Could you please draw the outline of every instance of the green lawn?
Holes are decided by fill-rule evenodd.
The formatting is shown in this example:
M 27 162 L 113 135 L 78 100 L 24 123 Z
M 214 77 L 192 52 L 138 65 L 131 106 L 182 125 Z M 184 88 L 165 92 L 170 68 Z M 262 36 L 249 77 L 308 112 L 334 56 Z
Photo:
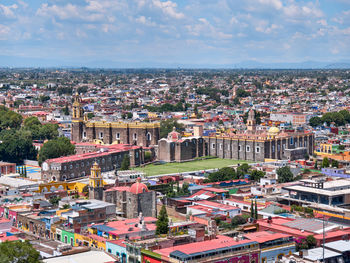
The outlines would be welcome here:
M 144 167 L 138 167 L 133 169 L 145 172 L 147 176 L 159 175 L 164 174 L 179 173 L 183 172 L 203 170 L 210 169 L 226 167 L 230 165 L 234 165 L 240 163 L 249 163 L 249 161 L 237 160 L 226 159 L 214 158 L 216 159 L 211 159 L 194 161 L 181 163 L 170 163 L 158 165 L 151 164 Z

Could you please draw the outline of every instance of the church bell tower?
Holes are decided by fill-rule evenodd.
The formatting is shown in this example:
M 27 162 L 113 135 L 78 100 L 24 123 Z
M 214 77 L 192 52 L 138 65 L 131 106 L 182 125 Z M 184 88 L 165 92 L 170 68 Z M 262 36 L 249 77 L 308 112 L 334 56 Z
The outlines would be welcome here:
M 89 179 L 89 199 L 93 199 L 102 200 L 103 198 L 103 179 L 101 173 L 101 169 L 99 165 L 95 162 L 92 167 L 91 169 L 91 173 Z
M 83 109 L 82 108 L 81 99 L 78 93 L 76 93 L 74 97 L 74 101 L 72 107 L 72 124 L 71 135 L 71 139 L 76 142 L 80 142 L 82 141 L 84 121 Z
M 256 131 L 256 124 L 255 113 L 253 109 L 250 109 L 249 114 L 248 112 L 247 127 L 248 132 L 251 132 L 252 133 Z

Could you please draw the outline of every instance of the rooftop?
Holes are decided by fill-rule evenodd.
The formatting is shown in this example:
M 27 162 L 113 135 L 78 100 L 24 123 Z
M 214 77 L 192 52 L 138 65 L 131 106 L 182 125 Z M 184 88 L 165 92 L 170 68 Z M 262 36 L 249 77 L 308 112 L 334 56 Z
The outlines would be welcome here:
M 241 240 L 237 241 L 229 237 L 223 236 L 218 235 L 216 239 L 209 240 L 200 242 L 196 242 L 177 246 L 173 246 L 173 247 L 156 250 L 154 252 L 165 256 L 169 256 L 172 252 L 178 251 L 183 253 L 187 255 L 189 255 L 197 253 L 210 251 L 219 249 L 232 247 L 244 244 L 251 244 L 256 243 L 256 242 L 248 240 Z
M 255 241 L 259 243 L 263 243 L 265 242 L 283 238 L 288 238 L 293 236 L 281 233 L 273 233 L 266 231 L 261 231 L 259 232 L 249 233 L 244 235 L 244 237 L 250 240 Z
M 88 159 L 111 155 L 109 154 L 114 153 L 128 151 L 132 149 L 137 149 L 141 148 L 138 146 L 134 146 L 126 144 L 119 144 L 117 145 L 105 146 L 102 151 L 86 153 L 67 156 L 46 160 L 47 163 L 63 163 L 82 160 L 83 159 Z

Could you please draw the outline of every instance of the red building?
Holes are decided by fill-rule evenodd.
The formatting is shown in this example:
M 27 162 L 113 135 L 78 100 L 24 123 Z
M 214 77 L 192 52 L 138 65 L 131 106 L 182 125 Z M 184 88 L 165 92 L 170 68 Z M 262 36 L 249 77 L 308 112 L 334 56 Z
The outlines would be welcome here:
M 142 250 L 142 263 L 180 262 L 186 262 L 190 263 L 195 262 L 236 263 L 238 262 L 243 263 L 255 263 L 259 262 L 259 250 L 257 242 L 248 240 L 235 240 L 232 238 L 224 236 L 217 236 L 217 238 L 209 240 L 181 245 L 152 251 Z
M 4 175 L 11 174 L 16 172 L 16 164 L 14 163 L 9 163 L 0 161 L 0 170 L 1 174 L 0 175 Z

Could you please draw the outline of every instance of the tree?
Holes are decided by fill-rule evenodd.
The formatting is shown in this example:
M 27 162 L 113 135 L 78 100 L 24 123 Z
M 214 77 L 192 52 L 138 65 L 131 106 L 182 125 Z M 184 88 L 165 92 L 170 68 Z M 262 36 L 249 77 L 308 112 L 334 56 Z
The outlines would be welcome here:
M 335 168 L 338 168 L 339 166 L 339 164 L 337 160 L 332 159 L 331 162 L 331 166 Z
M 9 242 L 6 242 L 0 243 L 0 256 L 1 254 L 0 262 L 3 263 L 35 263 L 39 263 L 40 261 L 40 253 L 32 247 L 32 245 L 27 241 L 23 242 L 19 241 L 13 241 Z
M 254 218 L 255 213 L 254 212 L 253 200 L 251 200 L 251 204 L 250 215 L 251 218 Z
M 258 217 L 258 211 L 257 206 L 257 202 L 255 199 L 255 206 L 254 210 L 255 208 L 254 213 L 254 217 L 257 221 Z
M 243 217 L 239 215 L 234 216 L 231 220 L 231 225 L 232 227 L 236 227 L 238 226 L 246 223 L 246 219 Z
M 67 103 L 64 108 L 62 110 L 63 114 L 67 116 L 70 114 L 69 109 Z
M 326 157 L 324 157 L 322 161 L 322 167 L 321 165 L 322 168 L 326 168 L 330 166 L 329 159 Z
M 128 154 L 125 154 L 122 161 L 121 165 L 121 169 L 119 170 L 129 170 L 130 166 L 130 158 Z
M 316 159 L 314 166 L 314 167 L 317 171 L 318 167 L 318 161 Z
M 306 237 L 306 241 L 308 245 L 309 250 L 310 249 L 316 247 L 317 243 L 317 242 L 314 236 L 313 235 L 309 235 Z
M 39 152 L 39 156 L 38 160 L 40 165 L 46 160 L 49 159 L 54 158 L 71 155 L 75 153 L 75 146 L 71 143 L 69 139 L 65 137 L 60 137 L 47 142 L 43 145 Z
M 21 115 L 15 112 L 9 110 L 5 107 L 4 106 L 0 106 L 0 132 L 1 130 L 10 129 L 19 129 L 22 123 L 23 118 L 22 117 Z
M 315 127 L 323 125 L 321 124 L 323 123 L 321 118 L 316 116 L 317 117 L 314 117 L 310 118 L 309 122 L 310 126 Z
M 159 213 L 156 223 L 156 234 L 158 235 L 163 234 L 167 234 L 169 230 L 169 225 L 168 227 L 169 219 L 167 213 L 167 211 L 165 205 L 163 205 Z
M 290 167 L 286 166 L 277 169 L 278 181 L 280 183 L 292 182 L 294 180 L 294 176 L 290 169 Z
M 3 130 L 0 134 L 0 141 L 3 143 L 0 143 L 0 160 L 21 164 L 26 159 L 35 160 L 36 158 L 37 152 L 35 148 L 32 143 L 32 140 L 30 132 L 21 130 L 15 130 Z
M 60 200 L 61 200 L 61 197 L 57 196 L 54 196 L 50 198 L 49 201 L 53 206 L 57 206 L 58 205 Z
M 216 172 L 212 172 L 214 173 L 209 174 L 208 178 L 209 182 L 216 182 L 229 180 L 236 179 L 237 177 L 236 173 L 234 169 L 229 167 L 225 167 L 220 169 Z
M 184 131 L 184 125 L 177 122 L 177 120 L 173 119 L 168 119 L 160 122 L 160 137 L 162 138 L 166 138 L 169 133 L 173 130 L 173 127 L 175 127 L 178 132 L 180 132 Z
M 260 181 L 261 178 L 264 177 L 265 173 L 263 171 L 257 170 L 253 170 L 252 172 L 251 170 L 250 176 L 250 180 L 257 182 Z
M 245 174 L 248 174 L 249 172 L 250 166 L 246 163 L 243 164 L 237 167 L 237 178 L 244 178 Z
M 343 116 L 345 121 L 348 123 L 350 123 L 350 115 L 349 111 L 345 110 L 342 110 L 338 112 Z

